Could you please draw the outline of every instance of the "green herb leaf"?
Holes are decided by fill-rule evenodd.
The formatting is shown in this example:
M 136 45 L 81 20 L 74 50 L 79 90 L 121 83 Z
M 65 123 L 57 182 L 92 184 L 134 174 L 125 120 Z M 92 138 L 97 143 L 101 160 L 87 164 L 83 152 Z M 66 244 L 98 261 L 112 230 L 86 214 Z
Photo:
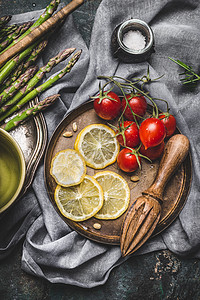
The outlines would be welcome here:
M 180 78 L 180 80 L 184 85 L 187 84 L 195 84 L 200 80 L 200 76 L 197 74 L 196 73 L 191 66 L 189 66 L 181 61 L 179 60 L 175 60 L 170 57 L 169 58 L 169 59 L 180 66 L 185 69 L 185 72 L 179 74 L 180 76 L 184 76 L 184 78 Z

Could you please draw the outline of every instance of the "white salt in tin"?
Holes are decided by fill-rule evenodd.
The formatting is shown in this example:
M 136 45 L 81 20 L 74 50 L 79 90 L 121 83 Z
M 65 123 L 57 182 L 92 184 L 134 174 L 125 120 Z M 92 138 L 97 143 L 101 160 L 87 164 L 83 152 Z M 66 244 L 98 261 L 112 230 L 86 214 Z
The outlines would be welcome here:
M 147 60 L 154 51 L 154 37 L 153 32 L 149 25 L 143 21 L 138 19 L 131 19 L 124 22 L 118 26 L 114 31 L 111 40 L 111 46 L 114 57 L 116 57 L 123 61 L 132 63 L 137 62 L 141 62 Z

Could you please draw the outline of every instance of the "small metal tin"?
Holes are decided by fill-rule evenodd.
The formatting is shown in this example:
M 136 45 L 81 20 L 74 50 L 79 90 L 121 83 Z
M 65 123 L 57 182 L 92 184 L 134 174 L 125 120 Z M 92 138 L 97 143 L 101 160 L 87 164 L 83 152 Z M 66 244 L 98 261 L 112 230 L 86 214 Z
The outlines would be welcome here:
M 111 40 L 111 49 L 114 57 L 119 58 L 121 61 L 129 63 L 134 63 L 141 62 L 147 60 L 154 51 L 154 37 L 153 32 L 149 25 L 143 21 L 138 19 L 130 19 L 117 26 L 113 32 Z M 136 50 L 128 47 L 123 43 L 123 39 L 125 34 L 130 30 L 137 31 L 141 32 L 141 33 L 145 38 L 145 40 L 146 44 L 144 48 Z

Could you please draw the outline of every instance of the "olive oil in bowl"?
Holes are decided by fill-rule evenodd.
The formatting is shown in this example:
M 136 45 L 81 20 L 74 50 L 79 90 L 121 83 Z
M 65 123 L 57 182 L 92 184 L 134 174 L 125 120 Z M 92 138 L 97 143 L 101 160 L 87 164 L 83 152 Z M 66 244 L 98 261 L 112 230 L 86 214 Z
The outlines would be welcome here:
M 12 136 L 5 131 L 0 129 L 0 213 L 8 208 L 15 200 L 19 194 L 22 188 L 24 182 L 25 176 L 25 163 L 22 151 L 21 150 L 17 143 Z

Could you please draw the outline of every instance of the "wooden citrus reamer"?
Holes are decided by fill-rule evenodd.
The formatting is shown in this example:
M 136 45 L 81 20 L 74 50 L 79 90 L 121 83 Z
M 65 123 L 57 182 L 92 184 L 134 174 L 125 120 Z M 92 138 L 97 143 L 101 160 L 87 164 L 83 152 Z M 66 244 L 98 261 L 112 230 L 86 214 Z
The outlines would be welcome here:
M 143 192 L 141 196 L 137 198 L 128 211 L 123 222 L 121 231 L 120 244 L 122 256 L 126 256 L 134 252 L 141 247 L 152 234 L 155 228 L 159 221 L 161 213 L 161 205 L 163 201 L 163 194 L 165 186 L 169 179 L 178 167 L 183 162 L 187 155 L 189 150 L 189 141 L 187 137 L 181 134 L 177 134 L 170 138 L 166 145 L 160 164 L 156 177 L 153 183 L 147 190 Z

